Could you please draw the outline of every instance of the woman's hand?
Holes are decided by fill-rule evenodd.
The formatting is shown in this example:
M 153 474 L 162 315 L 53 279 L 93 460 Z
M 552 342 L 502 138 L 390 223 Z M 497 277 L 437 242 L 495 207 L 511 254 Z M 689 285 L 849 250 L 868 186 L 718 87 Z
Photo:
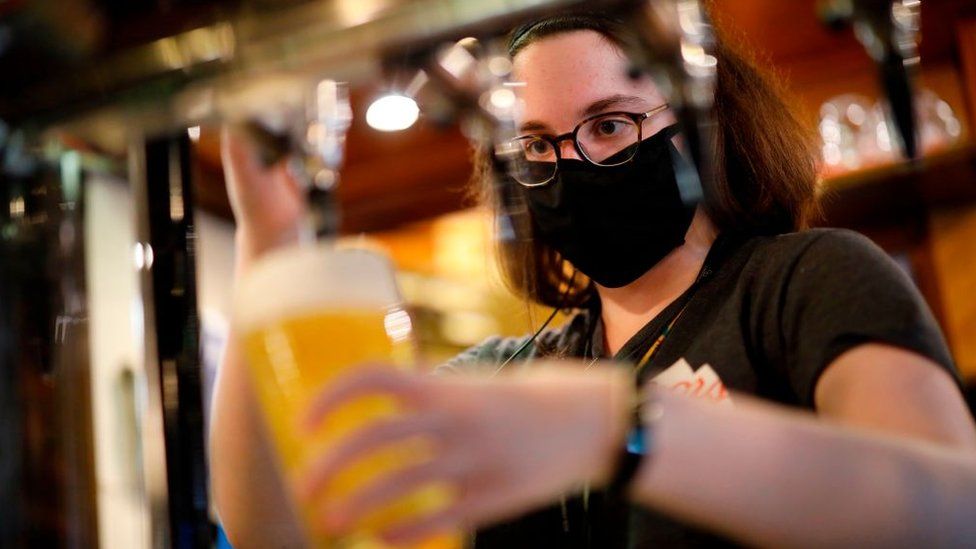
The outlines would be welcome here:
M 300 185 L 289 171 L 284 160 L 269 166 L 263 165 L 251 140 L 242 129 L 224 127 L 221 134 L 221 153 L 228 193 L 237 224 L 238 250 L 245 263 L 272 249 L 298 240 L 306 208 L 303 194 Z
M 391 543 L 408 543 L 445 530 L 471 528 L 501 520 L 550 502 L 582 482 L 603 483 L 611 473 L 618 449 L 623 444 L 633 383 L 625 373 L 609 367 L 587 372 L 565 367 L 546 367 L 515 376 L 441 378 L 377 368 L 362 370 L 329 387 L 313 404 L 305 425 L 311 431 L 332 411 L 350 400 L 369 394 L 388 394 L 402 401 L 410 412 L 366 426 L 314 461 L 298 481 L 297 490 L 301 498 L 311 501 L 342 470 L 378 448 L 410 438 L 424 437 L 434 445 L 434 456 L 427 461 L 377 478 L 343 501 L 332 501 L 320 512 L 317 526 L 334 535 L 353 528 L 360 519 L 426 483 L 445 484 L 456 488 L 456 498 L 450 506 L 432 516 L 412 517 L 409 522 L 390 526 L 382 535 Z

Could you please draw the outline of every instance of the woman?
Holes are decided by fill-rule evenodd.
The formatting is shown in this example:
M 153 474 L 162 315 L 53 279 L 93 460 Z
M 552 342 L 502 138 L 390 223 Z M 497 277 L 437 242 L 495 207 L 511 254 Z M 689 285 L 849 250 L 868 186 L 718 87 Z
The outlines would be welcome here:
M 313 423 L 338 402 L 365 391 L 389 391 L 415 403 L 417 414 L 359 433 L 312 465 L 299 490 L 313 495 L 337 469 L 376 445 L 420 433 L 431 437 L 443 448 L 439 458 L 373 485 L 323 514 L 322 528 L 339 531 L 350 526 L 363 512 L 420 482 L 441 478 L 460 487 L 456 507 L 387 534 L 401 540 L 457 524 L 480 526 L 477 547 L 697 545 L 722 541 L 709 531 L 754 544 L 791 544 L 866 531 L 906 516 L 880 505 L 876 522 L 850 523 L 848 510 L 865 508 L 864 499 L 822 500 L 839 486 L 830 467 L 846 467 L 842 484 L 894 490 L 891 501 L 903 503 L 905 494 L 889 482 L 913 466 L 912 455 L 937 453 L 935 470 L 972 477 L 953 452 L 974 452 L 976 435 L 956 384 L 952 362 L 936 324 L 908 279 L 865 238 L 842 231 L 800 231 L 813 201 L 815 161 L 800 126 L 770 85 L 744 61 L 721 46 L 717 95 L 719 174 L 702 207 L 686 209 L 673 173 L 682 144 L 664 97 L 647 77 L 633 78 L 621 48 L 629 38 L 619 24 L 597 14 L 549 17 L 515 31 L 510 48 L 524 106 L 521 128 L 525 161 L 504 191 L 527 207 L 526 235 L 503 244 L 503 263 L 514 289 L 544 304 L 580 309 L 565 327 L 521 340 L 493 339 L 451 361 L 442 371 L 521 369 L 525 375 L 472 380 L 465 376 L 424 379 L 369 370 L 325 395 L 308 421 Z M 212 453 L 216 499 L 231 539 L 241 545 L 289 544 L 297 535 L 255 421 L 253 400 L 236 357 L 230 354 L 220 375 L 214 413 Z M 259 255 L 294 238 L 302 203 L 282 167 L 261 170 L 240 142 L 228 138 L 225 159 L 238 222 L 238 249 L 242 270 Z M 658 388 L 662 420 L 635 428 L 650 438 L 650 455 L 632 471 L 620 464 L 624 437 L 631 429 L 627 395 L 634 376 Z M 744 394 L 817 413 L 818 425 L 753 406 Z M 785 529 L 768 522 L 797 509 L 817 513 L 817 521 L 797 521 Z M 546 368 L 530 358 L 579 358 L 588 369 Z M 665 395 L 673 390 L 719 404 L 707 407 Z M 888 460 L 883 473 L 863 474 L 870 457 Z M 635 366 L 633 371 L 593 363 L 609 356 Z M 857 436 L 821 425 L 826 422 L 873 433 Z M 581 482 L 593 488 L 559 500 Z M 894 535 L 918 532 L 889 527 Z

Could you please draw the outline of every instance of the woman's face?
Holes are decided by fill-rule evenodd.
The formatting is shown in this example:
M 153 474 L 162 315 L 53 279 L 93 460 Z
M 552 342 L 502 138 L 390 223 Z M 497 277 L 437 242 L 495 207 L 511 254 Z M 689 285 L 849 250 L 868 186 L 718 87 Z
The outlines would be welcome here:
M 633 79 L 628 76 L 629 62 L 621 51 L 601 35 L 593 31 L 584 30 L 563 33 L 544 38 L 525 47 L 514 59 L 514 79 L 525 84 L 517 89 L 523 103 L 523 110 L 519 125 L 521 134 L 536 133 L 559 135 L 572 131 L 583 119 L 596 114 L 617 111 L 641 113 L 667 102 L 648 76 Z M 642 134 L 646 138 L 674 123 L 675 119 L 672 110 L 666 110 L 644 121 Z M 568 140 L 561 143 L 561 154 L 563 158 L 579 159 L 579 155 Z

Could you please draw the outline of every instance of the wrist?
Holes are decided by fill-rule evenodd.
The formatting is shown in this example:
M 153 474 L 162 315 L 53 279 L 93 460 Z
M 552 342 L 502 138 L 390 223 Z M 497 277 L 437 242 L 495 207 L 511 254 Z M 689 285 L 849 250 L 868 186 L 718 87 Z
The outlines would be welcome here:
M 604 479 L 603 487 L 606 491 L 626 498 L 632 496 L 634 486 L 642 470 L 646 469 L 654 451 L 654 428 L 661 415 L 661 408 L 653 386 L 640 390 L 632 385 L 631 388 L 629 404 L 624 422 L 624 433 L 613 450 L 614 454 L 607 462 L 609 471 Z
M 594 486 L 606 486 L 612 481 L 618 468 L 621 451 L 625 448 L 634 423 L 634 412 L 637 399 L 633 378 L 630 374 L 616 368 L 612 375 L 608 379 L 608 385 L 606 391 L 606 402 L 602 407 L 606 412 L 606 424 L 605 435 L 598 446 L 599 450 L 599 457 L 590 484 Z

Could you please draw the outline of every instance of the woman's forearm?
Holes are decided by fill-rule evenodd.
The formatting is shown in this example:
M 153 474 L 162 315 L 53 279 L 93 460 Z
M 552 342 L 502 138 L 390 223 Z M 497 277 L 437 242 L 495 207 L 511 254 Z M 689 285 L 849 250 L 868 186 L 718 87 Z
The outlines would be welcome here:
M 637 475 L 633 495 L 638 502 L 728 535 L 743 542 L 763 546 L 949 546 L 976 539 L 976 457 L 919 442 L 889 438 L 828 424 L 805 415 L 740 398 L 734 410 L 664 395 L 660 403 L 665 413 L 654 429 L 654 451 Z
M 299 547 L 303 545 L 299 526 L 291 510 L 286 491 L 278 476 L 273 451 L 266 435 L 254 393 L 250 384 L 243 357 L 234 343 L 233 331 L 218 372 L 211 413 L 209 448 L 212 489 L 220 520 L 233 545 L 238 548 L 259 547 Z M 238 233 L 237 249 L 238 259 L 238 276 L 247 269 L 257 255 L 247 238 Z
M 229 345 L 219 372 L 213 402 L 209 448 L 212 489 L 221 523 L 234 547 L 298 547 L 302 544 L 298 524 L 291 512 L 285 489 L 277 475 L 273 451 L 266 437 L 255 398 L 246 375 L 243 359 L 233 345 Z

